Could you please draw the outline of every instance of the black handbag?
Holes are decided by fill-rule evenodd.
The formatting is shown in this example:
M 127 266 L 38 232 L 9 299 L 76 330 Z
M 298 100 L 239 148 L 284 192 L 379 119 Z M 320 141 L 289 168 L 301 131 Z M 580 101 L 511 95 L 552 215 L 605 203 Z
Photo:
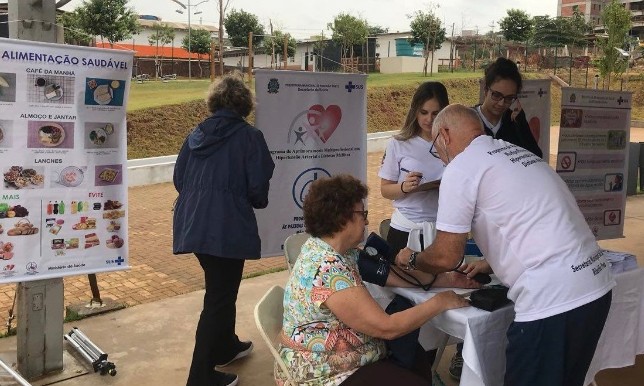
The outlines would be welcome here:
M 488 311 L 494 311 L 511 302 L 507 297 L 508 288 L 503 286 L 498 285 L 484 288 L 475 291 L 470 294 L 470 302 L 472 306 Z

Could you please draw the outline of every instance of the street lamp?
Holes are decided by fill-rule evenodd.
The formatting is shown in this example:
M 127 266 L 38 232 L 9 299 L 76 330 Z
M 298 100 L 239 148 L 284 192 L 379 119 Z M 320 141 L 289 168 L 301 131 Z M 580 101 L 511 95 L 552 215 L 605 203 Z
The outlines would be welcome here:
M 189 64 L 189 80 L 191 80 L 191 22 L 191 7 L 196 7 L 201 4 L 210 1 L 208 0 L 203 0 L 195 4 L 191 5 L 190 0 L 187 0 L 187 5 L 178 0 L 171 0 L 180 6 L 185 9 L 188 14 L 188 42 Z M 176 10 L 177 13 L 183 14 L 183 11 L 179 10 Z M 195 12 L 195 15 L 202 12 Z

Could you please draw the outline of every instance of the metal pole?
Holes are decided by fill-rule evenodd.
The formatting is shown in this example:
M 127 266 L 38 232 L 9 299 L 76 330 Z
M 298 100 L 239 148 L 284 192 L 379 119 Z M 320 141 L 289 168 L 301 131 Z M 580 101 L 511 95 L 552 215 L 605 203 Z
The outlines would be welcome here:
M 100 295 L 100 291 L 97 282 L 96 274 L 88 274 L 88 279 L 90 286 L 90 287 L 92 294 L 92 298 L 90 302 L 90 306 L 92 303 L 97 302 L 102 305 L 104 303 L 103 302 Z
M 253 52 L 253 33 L 254 32 L 250 31 L 248 36 L 250 37 L 248 38 L 249 44 L 249 51 L 248 72 L 248 80 L 249 84 L 251 83 L 252 79 L 252 66 L 254 53 Z
M 26 380 L 18 373 L 15 371 L 3 361 L 0 358 L 0 367 L 6 372 L 16 381 L 22 386 L 31 386 L 31 384 Z
M 527 72 L 527 68 L 528 54 L 528 40 L 526 40 L 525 49 L 525 53 L 524 68 L 524 72 Z
M 569 70 L 569 86 L 572 86 L 572 70 L 573 60 L 572 51 L 569 52 L 570 57 Z
M 190 0 L 187 1 L 188 23 L 188 40 L 189 68 L 189 81 L 191 81 L 191 9 Z
M 63 278 L 51 279 L 17 283 L 17 309 L 20 316 L 17 327 L 17 359 L 18 371 L 25 377 L 29 379 L 39 377 L 54 371 L 59 371 L 63 369 L 63 342 L 60 338 L 63 331 L 64 290 Z M 58 35 L 55 20 L 55 13 L 56 7 L 55 0 L 26 1 L 16 0 L 8 0 L 8 19 L 18 21 L 9 25 L 9 38 L 16 39 L 56 43 Z
M 284 37 L 284 70 L 288 69 L 287 68 L 288 52 L 288 37 L 286 34 Z

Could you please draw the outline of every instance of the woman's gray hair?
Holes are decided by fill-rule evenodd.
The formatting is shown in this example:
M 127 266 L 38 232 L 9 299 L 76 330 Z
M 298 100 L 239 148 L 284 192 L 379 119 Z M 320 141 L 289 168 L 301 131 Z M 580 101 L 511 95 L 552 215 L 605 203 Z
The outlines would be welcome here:
M 206 101 L 209 111 L 214 114 L 218 110 L 223 108 L 235 111 L 241 116 L 245 118 L 249 115 L 253 108 L 253 98 L 250 90 L 245 84 L 242 77 L 239 73 L 232 73 L 225 76 L 218 81 L 213 82 L 209 89 Z
M 441 128 L 445 128 L 449 129 L 452 127 L 458 127 L 464 120 L 468 120 L 482 124 L 479 116 L 475 109 L 456 103 L 448 106 L 438 113 L 433 122 L 432 129 L 432 135 L 436 136 Z

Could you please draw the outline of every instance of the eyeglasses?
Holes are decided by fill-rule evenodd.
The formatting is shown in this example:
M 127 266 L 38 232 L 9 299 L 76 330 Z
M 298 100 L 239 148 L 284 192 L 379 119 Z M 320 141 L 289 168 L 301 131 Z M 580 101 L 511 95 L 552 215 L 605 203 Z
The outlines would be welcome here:
M 437 139 L 440 134 L 440 130 L 435 137 L 430 148 L 429 153 L 434 157 L 438 159 L 440 159 L 440 157 L 437 152 L 437 151 L 434 146 Z
M 352 211 L 355 213 L 361 213 L 365 221 L 366 219 L 367 221 L 368 215 L 368 210 L 363 210 L 361 211 Z
M 503 100 L 504 104 L 510 104 L 514 102 L 517 98 L 517 96 L 515 95 L 511 95 L 507 96 L 501 93 L 488 88 L 488 89 L 491 93 L 491 97 L 493 101 L 498 102 L 502 100 Z

